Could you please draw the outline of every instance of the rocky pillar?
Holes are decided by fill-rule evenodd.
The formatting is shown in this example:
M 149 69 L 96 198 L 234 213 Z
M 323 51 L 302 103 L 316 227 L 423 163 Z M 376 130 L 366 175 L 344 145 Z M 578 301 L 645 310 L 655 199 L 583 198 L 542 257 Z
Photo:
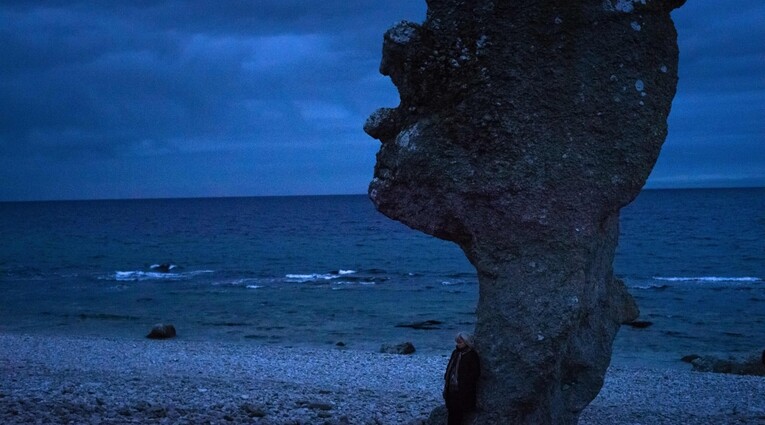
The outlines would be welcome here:
M 377 110 L 367 121 L 365 131 L 382 142 L 369 194 L 379 211 L 418 230 L 459 244 L 477 271 L 480 285 L 476 336 L 483 363 L 476 424 L 575 424 L 582 409 L 599 393 L 610 360 L 612 341 L 621 323 L 636 318 L 638 309 L 621 281 L 613 277 L 612 263 L 618 238 L 619 210 L 638 195 L 656 160 L 667 132 L 666 122 L 677 83 L 677 38 L 669 13 L 685 0 L 429 0 L 425 23 L 400 22 L 385 33 L 381 72 L 390 77 L 399 90 L 401 101 L 397 108 Z

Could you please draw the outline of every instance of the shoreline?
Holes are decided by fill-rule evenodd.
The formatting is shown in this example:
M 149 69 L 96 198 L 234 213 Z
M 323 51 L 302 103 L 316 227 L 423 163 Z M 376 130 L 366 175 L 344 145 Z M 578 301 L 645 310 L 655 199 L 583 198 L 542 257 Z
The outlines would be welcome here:
M 0 365 L 4 378 L 0 384 L 0 422 L 8 424 L 49 423 L 119 424 L 126 423 L 174 423 L 337 424 L 418 424 L 435 408 L 441 404 L 442 373 L 449 355 L 418 354 L 406 356 L 336 348 L 283 348 L 269 345 L 203 341 L 100 338 L 9 333 L 0 331 Z M 677 368 L 646 367 L 621 358 L 609 368 L 602 391 L 582 413 L 579 424 L 711 424 L 720 423 L 765 424 L 765 377 L 703 373 Z

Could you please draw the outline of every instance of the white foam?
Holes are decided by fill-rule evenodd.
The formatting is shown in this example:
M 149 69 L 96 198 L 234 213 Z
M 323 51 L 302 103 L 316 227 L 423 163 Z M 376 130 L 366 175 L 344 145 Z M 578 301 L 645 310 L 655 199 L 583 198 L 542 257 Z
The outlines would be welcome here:
M 339 278 L 341 276 L 338 274 L 288 274 L 284 276 L 290 281 L 288 282 L 299 283 L 303 283 L 311 281 L 324 280 L 331 280 Z
M 246 288 L 249 289 L 257 289 L 263 287 L 259 285 L 247 285 Z
M 255 282 L 259 282 L 259 279 L 249 278 L 242 278 L 240 279 L 229 280 L 221 281 L 217 281 L 212 283 L 212 285 L 217 286 L 245 286 L 250 283 Z
M 116 271 L 114 275 L 106 278 L 110 280 L 123 281 L 138 281 L 161 280 L 177 280 L 188 279 L 201 274 L 214 273 L 214 270 L 199 270 L 197 271 L 192 271 L 184 273 L 156 272 L 134 271 Z
M 344 286 L 359 285 L 367 286 L 376 285 L 376 282 L 372 281 L 354 281 L 356 282 L 350 281 L 337 281 L 332 283 L 332 285 Z
M 164 264 L 153 264 L 149 267 L 152 269 L 157 269 L 166 266 L 167 266 L 169 271 L 170 270 L 177 268 L 177 265 L 173 264 L 168 265 Z
M 121 281 L 134 281 L 157 280 L 176 280 L 181 278 L 181 275 L 176 273 L 153 272 L 133 271 L 117 271 L 114 276 L 114 280 Z
M 701 277 L 653 277 L 654 280 L 666 281 L 675 282 L 759 282 L 763 279 L 756 277 L 728 277 L 706 276 Z
M 646 285 L 630 285 L 629 287 L 633 289 L 664 289 L 668 287 L 668 285 L 662 284 L 650 284 Z
M 319 281 L 323 280 L 328 281 L 340 278 L 341 277 L 356 273 L 356 270 L 345 269 L 341 269 L 336 272 L 324 273 L 298 274 L 290 274 L 284 275 L 288 282 L 297 283 L 303 283 L 313 281 Z

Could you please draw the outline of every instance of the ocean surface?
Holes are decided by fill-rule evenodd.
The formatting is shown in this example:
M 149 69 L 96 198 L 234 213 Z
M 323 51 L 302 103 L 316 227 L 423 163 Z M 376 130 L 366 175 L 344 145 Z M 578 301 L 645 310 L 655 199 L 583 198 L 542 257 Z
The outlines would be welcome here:
M 411 341 L 420 353 L 444 353 L 451 349 L 454 332 L 474 327 L 478 287 L 475 272 L 457 246 L 416 232 L 379 214 L 365 196 L 327 196 L 319 197 L 240 198 L 0 203 L 0 332 L 102 336 L 110 338 L 143 338 L 156 322 L 174 323 L 181 339 L 231 341 L 282 346 L 319 346 L 337 349 L 379 350 L 381 344 Z M 748 355 L 765 349 L 765 189 L 718 189 L 714 190 L 647 190 L 622 211 L 620 243 L 614 267 L 639 303 L 642 320 L 654 323 L 646 329 L 622 327 L 614 346 L 615 360 L 674 362 L 686 354 Z M 437 322 L 428 331 L 399 326 L 428 320 Z

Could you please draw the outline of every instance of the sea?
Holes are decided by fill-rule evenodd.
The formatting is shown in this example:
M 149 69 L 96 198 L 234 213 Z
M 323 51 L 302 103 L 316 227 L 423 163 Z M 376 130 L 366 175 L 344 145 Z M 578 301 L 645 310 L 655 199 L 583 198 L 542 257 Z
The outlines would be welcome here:
M 143 339 L 155 323 L 172 323 L 183 340 L 351 350 L 379 351 L 383 344 L 412 343 L 420 354 L 444 354 L 451 350 L 455 332 L 474 329 L 478 289 L 476 272 L 456 245 L 419 233 L 378 213 L 365 195 L 350 196 L 278 197 L 72 201 L 0 203 L 0 332 L 43 335 L 73 335 L 125 339 Z M 620 241 L 614 264 L 616 275 L 623 279 L 640 306 L 640 320 L 651 324 L 644 328 L 622 327 L 614 343 L 614 361 L 669 365 L 690 354 L 740 357 L 760 353 L 765 347 L 765 188 L 737 189 L 645 190 L 622 211 Z

